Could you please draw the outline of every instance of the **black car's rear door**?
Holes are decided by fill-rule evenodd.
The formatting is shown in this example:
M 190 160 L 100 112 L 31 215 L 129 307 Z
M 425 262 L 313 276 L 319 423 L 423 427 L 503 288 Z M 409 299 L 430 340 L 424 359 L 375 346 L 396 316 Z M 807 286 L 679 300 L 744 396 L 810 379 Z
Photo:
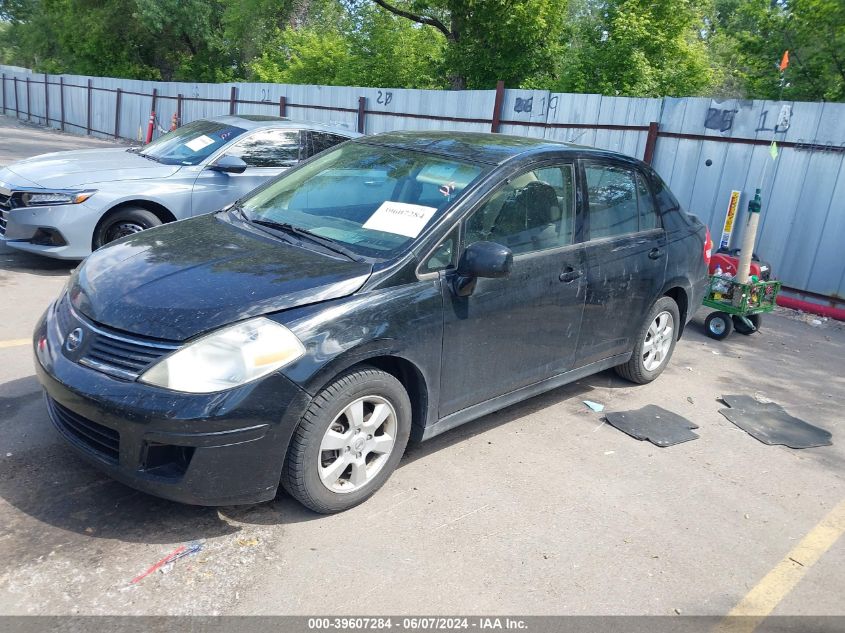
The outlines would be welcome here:
M 645 179 L 636 167 L 627 163 L 611 161 L 582 161 L 580 171 L 583 189 L 586 193 L 586 217 L 587 239 L 585 243 L 587 288 L 582 331 L 579 340 L 576 364 L 582 366 L 627 352 L 633 347 L 635 337 L 648 311 L 663 287 L 667 257 L 666 235 L 657 214 L 653 196 Z
M 575 221 L 574 164 L 561 163 L 527 171 L 511 179 L 491 195 L 464 223 L 463 245 L 483 240 L 498 242 L 509 247 L 514 253 L 512 275 L 502 279 L 479 279 L 472 296 L 456 297 L 447 282 L 442 284 L 444 296 L 444 332 L 439 416 L 442 417 L 570 369 L 574 361 L 585 293 L 583 245 L 573 243 Z

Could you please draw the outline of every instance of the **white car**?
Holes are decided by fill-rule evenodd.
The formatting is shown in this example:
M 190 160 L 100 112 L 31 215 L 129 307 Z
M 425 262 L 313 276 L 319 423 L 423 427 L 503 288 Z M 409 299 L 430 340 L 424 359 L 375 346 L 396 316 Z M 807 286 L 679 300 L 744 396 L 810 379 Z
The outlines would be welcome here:
M 60 259 L 81 259 L 108 242 L 158 225 L 219 210 L 302 160 L 360 134 L 334 126 L 298 122 L 271 116 L 239 115 L 195 121 L 165 135 L 142 148 L 113 148 L 55 152 L 20 161 L 0 170 L 0 240 L 9 247 Z

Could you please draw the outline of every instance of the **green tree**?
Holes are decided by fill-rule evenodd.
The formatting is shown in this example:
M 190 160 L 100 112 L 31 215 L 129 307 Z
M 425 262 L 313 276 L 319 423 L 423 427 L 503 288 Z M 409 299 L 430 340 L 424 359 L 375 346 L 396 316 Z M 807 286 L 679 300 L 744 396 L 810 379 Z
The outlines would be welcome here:
M 555 88 L 562 91 L 634 96 L 692 95 L 706 93 L 714 82 L 715 74 L 708 57 L 707 45 L 703 36 L 704 16 L 700 12 L 701 7 L 690 0 L 584 0 L 573 8 L 571 22 L 572 33 L 566 47 Z
M 566 0 L 395 0 L 371 0 L 380 7 L 397 16 L 425 26 L 446 40 L 446 49 L 444 62 L 450 85 L 456 89 L 493 87 L 499 79 L 510 85 L 535 84 L 553 76 L 561 50 L 560 43 L 566 9 Z
M 306 0 L 227 0 L 222 17 L 223 38 L 232 55 L 236 58 L 238 67 L 245 73 L 250 63 L 262 54 L 278 31 L 290 26 L 299 26 L 311 3 Z
M 0 0 L 0 12 L 8 21 L 8 39 L 14 52 L 10 61 L 44 72 L 65 72 L 145 79 L 223 81 L 240 74 L 236 58 L 222 35 L 225 0 Z
M 845 101 L 845 3 L 839 0 L 722 0 L 717 0 L 712 39 L 712 51 L 725 69 L 725 77 L 719 91 L 734 96 L 777 99 L 782 93 L 785 99 Z M 791 63 L 785 73 L 785 83 L 781 86 L 777 65 L 786 49 L 790 51 Z
M 443 87 L 440 77 L 444 44 L 418 25 L 373 8 L 369 3 L 349 3 L 330 2 L 312 7 L 308 16 L 302 16 L 299 23 L 276 30 L 275 35 L 269 39 L 261 55 L 250 64 L 251 77 L 259 81 L 335 85 L 355 85 L 418 88 L 434 88 Z

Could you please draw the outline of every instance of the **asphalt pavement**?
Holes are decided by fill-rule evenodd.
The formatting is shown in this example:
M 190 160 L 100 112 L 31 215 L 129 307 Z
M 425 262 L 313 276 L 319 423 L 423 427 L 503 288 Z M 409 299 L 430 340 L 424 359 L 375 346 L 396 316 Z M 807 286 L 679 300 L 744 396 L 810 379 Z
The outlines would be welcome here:
M 770 612 L 776 615 L 842 615 L 845 610 L 845 538 L 845 447 L 845 331 L 843 324 L 783 310 L 766 317 L 760 333 L 714 341 L 703 336 L 703 310 L 689 326 L 663 376 L 647 386 L 634 386 L 606 371 L 493 414 L 409 449 L 398 471 L 370 501 L 344 514 L 319 517 L 281 493 L 274 501 L 254 506 L 217 508 L 192 507 L 160 500 L 115 483 L 75 457 L 52 429 L 34 372 L 29 338 L 38 317 L 61 289 L 73 265 L 6 250 L 0 252 L 0 614 L 625 614 L 684 615 Z M 833 432 L 833 446 L 798 450 L 762 444 L 718 414 L 722 394 L 745 394 L 778 402 L 791 413 Z M 623 411 L 655 403 L 698 424 L 699 439 L 663 449 L 616 431 L 582 403 L 586 399 L 603 404 L 606 411 Z M 48 151 L 106 145 L 100 141 L 34 128 L 0 116 L 0 164 Z M 177 549 L 195 543 L 202 549 L 135 582 L 131 580 Z

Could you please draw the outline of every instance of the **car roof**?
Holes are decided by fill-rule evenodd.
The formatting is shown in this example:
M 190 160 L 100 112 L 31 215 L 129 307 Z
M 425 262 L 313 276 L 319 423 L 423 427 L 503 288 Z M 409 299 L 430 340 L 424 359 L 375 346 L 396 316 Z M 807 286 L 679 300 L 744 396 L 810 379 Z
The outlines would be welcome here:
M 339 134 L 351 138 L 362 136 L 358 132 L 340 125 L 334 125 L 267 115 L 244 114 L 242 115 L 227 115 L 207 118 L 207 120 L 239 127 L 248 130 L 267 128 L 296 129 L 308 129 Z
M 588 155 L 629 158 L 617 153 L 574 144 L 544 139 L 502 134 L 448 131 L 426 132 L 416 132 L 400 131 L 374 135 L 361 138 L 357 141 L 444 155 L 473 162 L 478 162 L 497 165 L 517 157 L 541 155 L 547 153 L 575 152 Z

